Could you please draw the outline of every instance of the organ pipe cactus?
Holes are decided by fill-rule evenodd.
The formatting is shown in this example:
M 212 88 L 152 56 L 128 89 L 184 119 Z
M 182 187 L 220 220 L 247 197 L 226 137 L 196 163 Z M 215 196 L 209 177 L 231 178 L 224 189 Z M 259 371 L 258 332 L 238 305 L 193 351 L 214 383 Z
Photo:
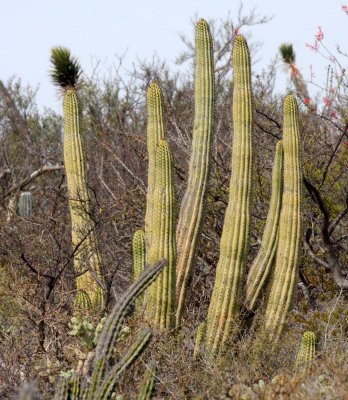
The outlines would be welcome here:
M 230 336 L 232 323 L 236 322 L 239 311 L 241 301 L 240 297 L 244 274 L 247 245 L 249 233 L 250 205 L 250 199 L 252 168 L 252 146 L 253 114 L 250 62 L 250 55 L 246 41 L 243 36 L 237 35 L 234 42 L 233 55 L 233 125 L 232 171 L 229 198 L 220 245 L 220 255 L 216 272 L 216 278 L 208 313 L 205 343 L 207 351 L 211 354 L 215 354 L 223 348 Z
M 208 24 L 201 18 L 196 25 L 195 52 L 195 114 L 191 156 L 190 160 L 187 187 L 181 205 L 177 229 L 177 281 L 176 285 L 177 301 L 176 321 L 178 326 L 182 314 L 189 280 L 193 265 L 201 225 L 210 167 L 210 154 L 213 125 L 214 91 L 214 76 L 213 43 Z
M 283 128 L 284 172 L 284 186 L 282 198 L 282 205 L 279 223 L 279 234 L 278 245 L 272 283 L 265 313 L 265 327 L 269 334 L 271 340 L 276 344 L 283 330 L 288 312 L 290 309 L 295 292 L 298 279 L 298 263 L 301 238 L 301 205 L 302 201 L 301 188 L 302 177 L 300 135 L 297 104 L 293 95 L 289 95 L 285 97 L 283 111 L 284 115 Z
M 301 371 L 305 372 L 310 366 L 315 357 L 316 337 L 314 332 L 308 331 L 303 334 L 301 341 L 301 347 L 296 360 L 296 368 Z
M 166 259 L 168 264 L 158 279 L 149 289 L 147 301 L 147 316 L 153 325 L 161 329 L 170 328 L 174 327 L 175 315 L 175 269 L 176 257 L 175 234 L 175 206 L 173 176 L 173 161 L 171 152 L 168 144 L 165 140 L 161 140 L 156 151 L 156 158 L 155 167 L 156 171 L 153 208 L 152 235 L 151 243 L 148 252 L 148 263 L 153 264 L 162 259 Z
M 147 135 L 148 157 L 148 176 L 147 199 L 147 203 L 145 221 L 145 229 L 147 245 L 149 249 L 151 242 L 151 231 L 153 227 L 153 221 L 154 195 L 156 174 L 155 163 L 157 147 L 160 141 L 166 139 L 166 134 L 164 126 L 163 107 L 163 97 L 162 92 L 159 86 L 156 82 L 152 82 L 149 86 L 147 92 L 147 114 L 148 118 L 147 123 Z
M 265 226 L 261 244 L 259 251 L 250 268 L 248 275 L 246 290 L 246 305 L 249 310 L 255 310 L 260 295 L 270 275 L 277 247 L 278 239 L 279 216 L 281 208 L 282 186 L 283 149 L 281 140 L 276 144 L 276 150 L 273 167 L 272 176 L 272 192 L 270 201 L 268 214 Z
M 133 283 L 137 279 L 144 270 L 145 266 L 145 235 L 143 230 L 137 230 L 133 236 L 132 245 L 133 266 L 132 277 Z M 140 296 L 137 301 L 137 306 L 140 306 L 142 303 L 144 297 Z
M 72 229 L 72 242 L 74 250 L 74 264 L 75 270 L 78 275 L 76 279 L 77 289 L 85 292 L 90 298 L 92 305 L 99 307 L 103 296 L 101 294 L 102 290 L 98 282 L 102 282 L 101 268 L 102 264 L 101 255 L 98 248 L 95 232 L 95 223 L 91 217 L 90 202 L 87 186 L 87 180 L 86 163 L 80 126 L 80 112 L 76 89 L 81 72 L 78 62 L 70 55 L 70 51 L 64 48 L 59 47 L 52 49 L 51 62 L 53 67 L 51 72 L 52 80 L 64 90 L 64 158 L 68 189 Z

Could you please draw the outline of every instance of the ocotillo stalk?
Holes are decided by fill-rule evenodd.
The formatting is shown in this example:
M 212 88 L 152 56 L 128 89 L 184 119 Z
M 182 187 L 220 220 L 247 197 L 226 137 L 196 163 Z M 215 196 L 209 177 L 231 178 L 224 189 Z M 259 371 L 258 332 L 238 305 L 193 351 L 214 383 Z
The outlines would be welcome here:
M 152 265 L 162 259 L 166 259 L 168 263 L 158 279 L 149 289 L 147 301 L 147 317 L 153 325 L 161 329 L 170 328 L 174 327 L 175 315 L 175 268 L 176 258 L 175 235 L 175 213 L 173 175 L 173 162 L 171 153 L 168 144 L 165 140 L 161 140 L 156 151 L 156 177 L 154 194 L 153 215 L 153 223 L 151 244 L 148 253 L 148 262 Z
M 296 368 L 301 372 L 305 372 L 310 366 L 315 357 L 316 336 L 314 332 L 309 331 L 304 333 L 301 339 L 301 347 L 296 360 Z
M 148 158 L 148 176 L 147 199 L 147 203 L 145 221 L 145 228 L 147 247 L 149 249 L 151 242 L 151 230 L 153 226 L 153 216 L 155 181 L 156 177 L 155 166 L 156 153 L 157 147 L 160 141 L 166 139 L 166 134 L 164 126 L 163 97 L 162 92 L 159 86 L 156 82 L 152 82 L 149 86 L 147 92 L 147 136 Z
M 285 96 L 283 112 L 284 113 L 283 132 L 284 168 L 284 186 L 282 200 L 282 205 L 279 223 L 279 237 L 275 265 L 270 292 L 267 304 L 265 318 L 265 327 L 269 334 L 271 340 L 275 343 L 278 341 L 284 327 L 288 311 L 290 310 L 295 292 L 298 279 L 298 262 L 301 239 L 301 205 L 302 201 L 301 188 L 302 176 L 300 139 L 300 135 L 297 104 L 293 95 Z
M 143 230 L 137 230 L 133 236 L 132 245 L 133 265 L 132 278 L 132 282 L 136 281 L 136 280 L 144 270 L 145 266 L 145 235 Z M 139 296 L 136 302 L 136 307 L 141 306 L 143 300 L 143 296 Z
M 244 274 L 247 245 L 249 233 L 250 205 L 251 180 L 252 172 L 252 146 L 253 114 L 250 62 L 250 55 L 245 38 L 239 35 L 235 38 L 233 52 L 233 125 L 232 172 L 230 183 L 229 201 L 226 213 L 220 245 L 220 255 L 216 272 L 216 278 L 207 318 L 207 329 L 205 339 L 206 350 L 211 354 L 215 354 L 223 349 L 230 335 L 232 322 L 236 322 L 239 311 L 241 290 Z
M 177 301 L 176 322 L 179 326 L 184 306 L 188 283 L 192 269 L 201 225 L 210 167 L 210 154 L 213 124 L 214 92 L 214 76 L 213 43 L 208 24 L 201 18 L 196 25 L 196 33 L 195 44 L 196 48 L 195 69 L 195 115 L 191 154 L 187 187 L 181 205 L 177 230 L 177 281 L 176 285 Z
M 266 283 L 270 275 L 276 252 L 278 240 L 279 219 L 281 208 L 282 186 L 283 151 L 282 143 L 280 140 L 276 146 L 276 150 L 273 167 L 272 176 L 272 190 L 268 213 L 261 244 L 259 251 L 250 268 L 248 275 L 246 291 L 246 305 L 249 310 L 255 310 L 257 302 Z
M 79 64 L 70 54 L 69 50 L 60 47 L 52 49 L 51 61 L 53 68 L 51 74 L 54 82 L 64 90 L 64 158 L 67 180 L 72 228 L 72 242 L 74 249 L 74 265 L 76 273 L 83 273 L 76 278 L 77 289 L 86 292 L 91 300 L 93 306 L 101 307 L 100 301 L 102 296 L 99 294 L 102 290 L 97 281 L 101 282 L 102 278 L 101 271 L 101 255 L 98 249 L 94 223 L 91 217 L 90 206 L 90 200 L 87 187 L 86 163 L 80 126 L 80 115 L 76 87 L 81 72 Z

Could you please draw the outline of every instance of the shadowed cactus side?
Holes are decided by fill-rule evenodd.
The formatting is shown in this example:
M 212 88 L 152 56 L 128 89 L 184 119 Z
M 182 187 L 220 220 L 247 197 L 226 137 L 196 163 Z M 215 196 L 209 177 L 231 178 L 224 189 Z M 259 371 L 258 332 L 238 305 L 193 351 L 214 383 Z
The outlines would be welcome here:
M 293 95 L 286 95 L 284 102 L 283 114 L 284 119 L 283 126 L 284 173 L 284 179 L 281 212 L 279 222 L 279 232 L 278 245 L 273 276 L 271 286 L 270 292 L 265 313 L 265 328 L 269 332 L 270 338 L 275 344 L 278 341 L 286 322 L 287 314 L 291 307 L 295 292 L 298 280 L 298 269 L 299 253 L 301 241 L 301 210 L 302 196 L 301 192 L 302 180 L 302 176 L 300 138 L 300 134 L 297 103 Z
M 90 201 L 87 186 L 86 160 L 84 152 L 82 137 L 80 129 L 80 114 L 76 88 L 81 73 L 81 69 L 77 60 L 70 56 L 70 51 L 64 48 L 59 47 L 52 49 L 51 58 L 52 67 L 51 76 L 55 84 L 62 88 L 64 92 L 64 158 L 68 189 L 72 229 L 72 242 L 74 250 L 74 265 L 75 271 L 78 275 L 76 279 L 77 289 L 86 293 L 90 298 L 92 306 L 98 308 L 102 306 L 103 291 L 99 284 L 103 281 L 101 272 L 102 264 L 101 255 L 98 248 L 95 232 L 95 224 L 91 216 Z
M 155 167 L 156 171 L 153 208 L 153 218 L 151 231 L 152 235 L 151 243 L 148 252 L 148 263 L 153 264 L 162 259 L 167 259 L 167 264 L 159 278 L 149 289 L 146 301 L 146 316 L 153 325 L 161 329 L 173 328 L 175 320 L 175 269 L 176 257 L 175 234 L 175 204 L 173 174 L 173 161 L 171 152 L 168 144 L 165 140 L 161 140 L 158 145 L 156 152 L 156 160 Z
M 194 128 L 192 142 L 192 151 L 190 159 L 187 187 L 181 205 L 177 229 L 177 281 L 176 285 L 177 301 L 176 322 L 179 326 L 184 306 L 187 288 L 193 266 L 201 225 L 210 169 L 210 157 L 213 126 L 214 91 L 214 75 L 213 42 L 208 24 L 201 18 L 196 25 L 195 52 L 195 111 Z
M 303 335 L 301 339 L 301 346 L 296 359 L 296 369 L 300 372 L 306 372 L 310 367 L 315 357 L 316 339 L 315 333 L 310 331 L 306 331 Z
M 245 38 L 239 35 L 235 38 L 233 52 L 233 136 L 232 159 L 232 173 L 230 181 L 230 189 L 228 206 L 226 211 L 222 235 L 220 243 L 220 255 L 216 271 L 216 277 L 212 296 L 208 312 L 205 344 L 207 351 L 211 354 L 215 354 L 223 349 L 230 336 L 233 322 L 237 322 L 241 301 L 241 290 L 244 276 L 245 262 L 249 232 L 251 183 L 252 169 L 252 149 L 253 111 L 251 81 L 250 54 Z
M 246 289 L 246 305 L 249 310 L 255 310 L 262 291 L 270 275 L 277 249 L 278 239 L 279 217 L 281 209 L 282 187 L 283 157 L 283 153 L 282 142 L 280 141 L 276 144 L 276 149 L 272 173 L 272 190 L 268 213 L 260 248 L 250 268 L 248 275 Z
M 136 280 L 141 274 L 144 270 L 146 261 L 145 252 L 145 235 L 143 230 L 138 230 L 133 234 L 132 245 L 133 268 L 132 273 L 132 282 L 135 282 Z M 143 302 L 143 296 L 139 296 L 136 302 L 136 308 L 140 307 Z

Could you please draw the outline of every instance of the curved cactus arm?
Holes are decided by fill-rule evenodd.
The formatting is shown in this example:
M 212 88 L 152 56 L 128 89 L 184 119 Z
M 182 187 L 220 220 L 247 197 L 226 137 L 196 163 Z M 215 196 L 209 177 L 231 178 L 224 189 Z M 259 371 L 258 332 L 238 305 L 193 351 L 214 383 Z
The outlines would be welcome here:
M 162 92 L 159 86 L 156 82 L 152 82 L 149 86 L 147 92 L 147 136 L 148 158 L 148 177 L 147 198 L 147 202 L 145 220 L 145 228 L 147 247 L 149 249 L 151 242 L 151 237 L 153 225 L 154 213 L 153 215 L 155 182 L 156 178 L 156 169 L 155 164 L 157 147 L 160 141 L 166 139 L 166 134 L 164 126 L 163 97 Z
M 115 385 L 120 374 L 131 365 L 136 361 L 147 347 L 151 341 L 152 335 L 152 330 L 144 330 L 140 335 L 138 339 L 131 347 L 123 357 L 121 361 L 114 366 L 101 381 L 98 381 L 97 385 L 93 385 L 94 389 L 93 397 L 89 397 L 92 399 L 107 400 Z
M 274 260 L 278 242 L 278 237 L 279 219 L 281 208 L 282 186 L 283 151 L 282 143 L 280 140 L 276 145 L 276 149 L 272 174 L 272 191 L 267 218 L 259 251 L 251 266 L 248 274 L 246 290 L 246 305 L 249 310 L 255 310 L 258 300 L 265 285 L 269 277 Z
M 168 264 L 164 269 L 158 280 L 149 288 L 149 292 L 146 301 L 146 316 L 153 325 L 161 329 L 173 328 L 175 323 L 175 269 L 176 257 L 175 234 L 175 205 L 173 175 L 173 161 L 170 149 L 168 144 L 165 140 L 161 140 L 156 151 L 156 181 L 154 193 L 154 207 L 153 212 L 154 216 L 153 225 L 153 235 L 150 247 L 148 253 L 148 261 L 151 265 L 163 258 L 168 260 Z
M 177 278 L 176 287 L 177 301 L 176 324 L 179 325 L 183 311 L 188 284 L 192 269 L 203 218 L 204 206 L 208 183 L 210 168 L 210 159 L 213 125 L 214 95 L 214 75 L 213 42 L 208 24 L 204 19 L 200 19 L 196 25 L 195 46 L 195 111 L 194 128 L 192 142 L 192 151 L 190 159 L 187 187 L 181 205 L 176 235 L 177 243 Z
M 298 263 L 301 240 L 301 211 L 302 195 L 301 191 L 302 181 L 300 134 L 297 103 L 293 95 L 287 95 L 284 101 L 283 143 L 284 155 L 284 187 L 282 199 L 282 205 L 279 223 L 279 232 L 278 245 L 274 270 L 269 297 L 267 303 L 265 315 L 265 328 L 269 332 L 270 338 L 276 344 L 282 332 L 286 321 L 287 315 L 291 307 L 297 284 L 298 278 Z
M 108 362 L 112 355 L 113 349 L 119 334 L 129 306 L 135 300 L 137 296 L 141 295 L 151 283 L 153 283 L 161 272 L 167 263 L 167 260 L 161 260 L 151 267 L 147 267 L 138 279 L 127 290 L 111 312 L 105 323 L 104 327 L 100 335 L 96 349 L 95 366 L 97 366 L 101 361 Z
M 245 38 L 239 35 L 235 37 L 233 52 L 233 123 L 232 172 L 230 183 L 230 190 L 228 206 L 226 211 L 222 235 L 220 243 L 220 255 L 216 271 L 216 277 L 207 319 L 207 328 L 205 338 L 205 345 L 208 353 L 215 354 L 224 348 L 227 341 L 230 336 L 232 323 L 237 321 L 241 299 L 241 288 L 243 283 L 247 245 L 249 234 L 250 207 L 252 167 L 252 150 L 253 110 L 251 80 L 250 53 Z
M 137 400 L 151 400 L 151 399 L 153 395 L 155 384 L 155 370 L 153 369 L 147 369 L 146 374 L 145 372 L 144 382 L 141 387 L 139 393 L 137 397 Z

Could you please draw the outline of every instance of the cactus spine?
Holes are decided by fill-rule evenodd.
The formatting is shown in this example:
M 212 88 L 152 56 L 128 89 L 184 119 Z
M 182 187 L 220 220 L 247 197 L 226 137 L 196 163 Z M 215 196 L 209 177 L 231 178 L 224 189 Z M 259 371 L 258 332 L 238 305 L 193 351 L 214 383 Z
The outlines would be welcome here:
M 147 203 L 145 221 L 145 228 L 147 247 L 149 249 L 151 242 L 151 237 L 153 226 L 153 221 L 154 217 L 153 213 L 154 203 L 154 195 L 156 175 L 156 169 L 155 164 L 157 147 L 160 141 L 165 139 L 166 135 L 164 126 L 163 107 L 163 97 L 162 92 L 159 86 L 156 82 L 152 82 L 149 86 L 147 92 L 147 111 L 148 115 L 147 128 L 148 163 L 148 176 L 147 199 Z
M 135 282 L 136 280 L 141 274 L 144 270 L 145 266 L 145 235 L 143 230 L 137 230 L 133 236 L 132 245 L 133 265 L 132 278 L 132 282 Z M 137 299 L 136 306 L 140 307 L 143 301 L 143 296 L 141 296 Z
M 251 177 L 252 173 L 252 146 L 253 116 L 250 61 L 249 51 L 245 38 L 239 35 L 235 39 L 233 53 L 234 82 L 233 89 L 233 120 L 234 132 L 232 154 L 232 173 L 230 183 L 230 193 L 220 245 L 220 256 L 216 272 L 216 279 L 207 317 L 206 348 L 209 353 L 214 354 L 223 349 L 230 334 L 232 321 L 236 321 L 239 311 L 241 287 L 243 282 L 247 243 L 249 232 L 250 206 Z
M 188 283 L 192 269 L 202 220 L 203 209 L 208 182 L 210 166 L 210 154 L 213 124 L 214 90 L 214 68 L 212 39 L 208 24 L 201 18 L 196 25 L 196 34 L 195 43 L 196 49 L 195 72 L 195 115 L 191 154 L 187 187 L 181 205 L 177 231 L 177 281 L 176 285 L 177 301 L 176 322 L 179 326 L 184 305 Z
M 91 217 L 90 206 L 90 200 L 87 187 L 86 163 L 80 126 L 80 115 L 76 87 L 81 71 L 79 64 L 70 54 L 69 50 L 59 47 L 52 50 L 51 59 L 52 67 L 51 76 L 54 82 L 64 90 L 64 158 L 67 180 L 72 228 L 72 242 L 74 249 L 74 263 L 75 271 L 80 275 L 76 278 L 77 288 L 87 293 L 91 300 L 93 306 L 100 306 L 102 288 L 96 283 L 102 281 L 101 268 L 102 263 L 101 256 L 98 249 L 94 223 Z M 86 267 L 90 268 L 83 273 Z
M 174 327 L 175 305 L 175 268 L 176 258 L 175 235 L 175 206 L 173 176 L 173 161 L 169 146 L 165 140 L 161 140 L 156 151 L 156 161 L 155 166 L 156 170 L 154 196 L 153 209 L 153 227 L 150 229 L 152 233 L 151 243 L 148 252 L 148 262 L 152 265 L 162 259 L 166 259 L 168 263 L 159 278 L 149 289 L 149 295 L 147 301 L 147 316 L 156 327 L 163 329 Z
M 284 167 L 284 187 L 282 199 L 282 205 L 279 223 L 279 235 L 275 266 L 270 293 L 267 304 L 265 318 L 265 325 L 266 329 L 269 333 L 271 340 L 277 342 L 282 332 L 286 320 L 287 314 L 290 309 L 296 288 L 298 277 L 298 262 L 301 239 L 301 187 L 302 175 L 301 160 L 300 135 L 297 104 L 293 95 L 289 95 L 285 97 L 283 110 L 284 114 L 283 131 Z
M 246 305 L 249 310 L 255 310 L 260 295 L 270 275 L 271 269 L 273 264 L 278 242 L 278 237 L 279 217 L 281 208 L 282 186 L 283 151 L 282 143 L 280 140 L 276 145 L 276 149 L 272 174 L 272 191 L 267 218 L 265 226 L 260 249 L 250 268 L 248 275 L 246 291 Z
M 314 332 L 308 331 L 303 334 L 301 341 L 301 347 L 296 360 L 296 367 L 299 371 L 304 372 L 309 369 L 310 366 L 315 357 L 316 337 Z

